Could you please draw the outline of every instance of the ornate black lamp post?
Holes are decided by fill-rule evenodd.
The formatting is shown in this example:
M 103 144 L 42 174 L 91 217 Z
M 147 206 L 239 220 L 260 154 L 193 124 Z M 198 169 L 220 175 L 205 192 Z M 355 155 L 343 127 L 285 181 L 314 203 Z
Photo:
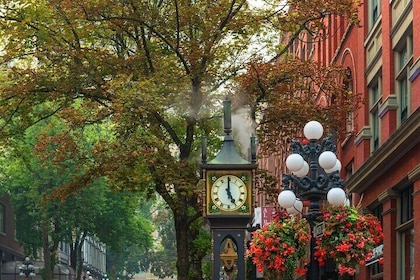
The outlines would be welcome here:
M 19 275 L 21 276 L 25 276 L 26 280 L 27 279 L 30 277 L 36 276 L 34 267 L 34 263 L 31 261 L 30 261 L 29 257 L 26 257 L 25 259 L 19 267 L 20 272 Z
M 315 280 L 319 279 L 319 264 L 314 258 L 314 252 L 316 236 L 319 231 L 315 224 L 316 217 L 320 214 L 320 208 L 322 201 L 328 200 L 331 205 L 343 205 L 346 201 L 346 195 L 343 189 L 344 183 L 339 174 L 342 165 L 335 155 L 336 149 L 330 138 L 324 138 L 320 143 L 319 140 L 323 134 L 323 127 L 318 121 L 311 121 L 304 126 L 304 135 L 310 141 L 305 145 L 294 139 L 291 144 L 292 153 L 286 160 L 286 165 L 292 174 L 283 174 L 283 191 L 279 194 L 278 201 L 281 207 L 284 207 L 291 215 L 302 211 L 304 201 L 309 203 L 308 211 L 304 215 L 310 226 L 312 236 L 310 244 L 310 262 L 307 277 L 308 280 Z

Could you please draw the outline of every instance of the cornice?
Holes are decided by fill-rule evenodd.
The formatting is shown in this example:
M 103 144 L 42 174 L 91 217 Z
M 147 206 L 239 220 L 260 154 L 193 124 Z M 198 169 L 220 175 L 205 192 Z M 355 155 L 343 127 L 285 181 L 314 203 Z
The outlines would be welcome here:
M 408 179 L 412 182 L 417 181 L 420 177 L 420 165 L 419 163 L 416 167 L 409 172 L 407 178 L 408 176 Z
M 367 139 L 371 139 L 372 135 L 370 126 L 364 126 L 356 135 L 356 137 L 354 141 L 356 146 L 358 146 L 362 141 Z
M 398 109 L 398 103 L 396 94 L 390 94 L 379 106 L 379 117 L 381 118 L 390 110 L 394 110 Z
M 378 179 L 392 168 L 395 163 L 403 157 L 414 147 L 420 143 L 420 107 L 391 135 L 391 136 L 387 141 L 380 146 L 369 158 L 349 179 L 346 183 L 346 186 L 349 192 L 361 193 Z M 415 168 L 412 172 L 418 176 L 418 172 L 414 172 L 419 168 Z
M 398 193 L 391 189 L 387 189 L 378 196 L 378 200 L 381 204 L 382 203 L 391 199 L 398 197 Z

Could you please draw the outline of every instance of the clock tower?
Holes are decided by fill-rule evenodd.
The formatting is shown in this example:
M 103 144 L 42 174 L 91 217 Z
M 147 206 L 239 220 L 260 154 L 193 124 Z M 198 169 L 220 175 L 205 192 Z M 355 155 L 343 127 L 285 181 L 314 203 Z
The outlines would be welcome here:
M 204 215 L 210 226 L 212 241 L 212 280 L 224 279 L 222 275 L 229 275 L 235 277 L 232 279 L 245 279 L 245 256 L 247 225 L 252 222 L 253 212 L 253 196 L 255 172 L 257 167 L 256 160 L 256 156 L 255 137 L 251 137 L 250 160 L 244 159 L 237 150 L 232 136 L 231 107 L 231 102 L 227 99 L 223 102 L 224 112 L 224 130 L 225 134 L 222 148 L 216 156 L 207 162 L 206 145 L 206 139 L 203 140 L 202 162 L 201 166 L 202 176 L 204 180 L 203 211 Z

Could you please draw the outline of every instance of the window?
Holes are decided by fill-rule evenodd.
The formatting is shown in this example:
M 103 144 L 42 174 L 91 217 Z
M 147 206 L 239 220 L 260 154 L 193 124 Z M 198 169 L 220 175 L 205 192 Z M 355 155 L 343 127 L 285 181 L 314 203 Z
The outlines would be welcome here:
M 396 57 L 395 55 L 397 71 L 396 84 L 397 95 L 398 101 L 398 123 L 400 124 L 405 121 L 408 117 L 410 106 L 411 84 L 409 80 L 409 70 L 412 64 L 412 48 L 413 50 L 412 41 L 412 35 L 407 35 L 409 36 L 405 36 L 396 49 Z
M 382 215 L 383 209 L 382 205 L 378 205 L 380 206 L 374 208 L 372 211 L 372 216 L 373 214 L 376 218 L 377 217 L 381 224 L 382 224 Z
M 352 160 L 345 168 L 345 178 L 346 182 L 353 174 L 354 172 L 354 164 Z
M 400 217 L 399 240 L 399 272 L 400 276 L 399 279 L 408 280 L 414 280 L 414 243 L 413 210 L 413 192 L 414 188 L 412 184 L 400 192 L 400 211 L 401 209 Z
M 344 85 L 346 89 L 350 92 L 353 92 L 353 82 L 351 69 L 348 66 L 345 71 Z M 349 112 L 347 113 L 346 114 L 346 131 L 347 135 L 351 135 L 353 133 L 354 129 L 354 114 L 353 112 Z
M 6 231 L 6 212 L 5 207 L 4 205 L 0 203 L 0 231 L 1 233 L 5 233 Z
M 372 152 L 377 150 L 379 148 L 380 138 L 380 125 L 379 110 L 380 100 L 381 102 L 380 86 L 379 79 L 377 79 L 376 82 L 369 87 L 370 105 L 370 123 L 372 135 L 371 144 L 371 148 Z
M 378 18 L 379 14 L 379 9 L 378 0 L 372 0 L 372 9 L 371 14 L 372 22 L 375 23 Z
M 380 245 L 374 249 L 374 255 L 373 260 L 371 260 L 368 264 L 371 277 L 377 275 L 381 273 L 383 273 L 383 266 L 379 260 L 383 257 L 383 245 Z M 372 212 L 373 215 L 376 216 L 381 223 L 382 225 L 382 215 L 383 209 L 382 205 L 379 205 L 379 206 L 373 209 Z
M 369 12 L 369 29 L 371 29 L 374 25 L 378 19 L 380 14 L 381 14 L 380 4 L 380 0 L 369 0 L 368 6 Z
M 408 280 L 414 280 L 414 229 L 412 228 L 410 229 L 405 231 L 401 234 L 402 238 L 402 243 L 401 241 L 402 247 L 402 275 L 401 279 Z
M 402 190 L 400 194 L 400 198 L 401 208 L 400 206 L 401 212 L 401 217 L 400 215 L 401 224 L 405 223 L 412 219 L 413 219 L 413 189 L 414 191 L 413 185 L 410 185 L 410 186 Z

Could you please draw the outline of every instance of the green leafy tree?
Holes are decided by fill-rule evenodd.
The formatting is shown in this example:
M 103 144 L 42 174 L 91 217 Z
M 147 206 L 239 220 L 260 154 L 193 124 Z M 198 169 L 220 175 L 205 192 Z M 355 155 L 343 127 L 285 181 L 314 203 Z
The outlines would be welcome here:
M 150 266 L 149 252 L 156 246 L 151 244 L 151 238 L 150 234 L 146 236 L 143 229 L 143 234 L 133 234 L 131 238 L 125 238 L 119 249 L 117 250 L 111 247 L 107 251 L 107 270 L 108 276 L 112 279 L 132 279 L 137 274 L 148 270 Z M 136 223 L 132 229 L 134 233 L 140 229 L 142 229 L 150 227 L 151 203 L 143 203 L 139 207 L 134 220 Z
M 49 122 L 43 121 L 27 130 L 25 136 L 21 138 L 9 139 L 10 146 L 5 150 L 5 155 L 1 159 L 2 165 L 1 172 L 2 176 L 1 187 L 2 191 L 9 194 L 16 212 L 16 226 L 17 238 L 23 246 L 26 254 L 36 257 L 38 249 L 42 248 L 45 262 L 45 279 L 52 279 L 53 269 L 57 262 L 57 252 L 60 241 L 70 244 L 71 252 L 71 265 L 77 272 L 77 276 L 80 280 L 82 264 L 81 250 L 87 236 L 96 236 L 112 250 L 119 252 L 128 247 L 136 247 L 145 251 L 152 245 L 151 234 L 152 228 L 147 219 L 138 215 L 134 215 L 139 207 L 141 197 L 138 193 L 134 195 L 130 191 L 112 192 L 103 179 L 98 178 L 88 186 L 68 196 L 64 201 L 58 198 L 52 199 L 50 197 L 53 191 L 58 189 L 72 180 L 72 176 L 78 176 L 80 169 L 72 160 L 67 160 L 58 165 L 47 159 L 39 157 L 39 145 L 45 137 L 58 134 L 64 126 L 58 121 Z M 47 145 L 51 150 L 53 145 Z
M 53 123 L 49 124 L 44 122 L 27 130 L 27 134 L 22 137 L 18 138 L 9 139 L 9 146 L 5 151 L 5 156 L 1 158 L 2 164 L 2 190 L 10 195 L 16 215 L 16 230 L 17 238 L 23 246 L 27 255 L 37 256 L 37 250 L 41 248 L 44 256 L 45 266 L 45 275 L 46 279 L 52 279 L 53 269 L 57 262 L 56 258 L 59 242 L 65 240 L 69 231 L 69 225 L 66 219 L 66 209 L 62 206 L 62 202 L 58 200 L 45 200 L 54 190 L 70 181 L 72 173 L 75 172 L 75 166 L 68 161 L 64 162 L 61 166 L 54 165 L 49 161 L 44 161 L 35 156 L 34 150 L 40 127 L 43 126 L 48 133 L 56 133 L 56 129 Z M 63 168 L 66 164 L 68 168 Z
M 67 121 L 71 130 L 107 120 L 113 124 L 113 136 L 105 137 L 93 144 L 91 157 L 84 157 L 78 141 L 57 136 L 48 138 L 48 144 L 54 143 L 57 148 L 46 153 L 56 163 L 71 158 L 84 168 L 82 173 L 51 196 L 63 198 L 90 185 L 99 177 L 106 176 L 110 186 L 117 190 L 126 189 L 159 193 L 173 213 L 177 245 L 177 279 L 201 278 L 201 257 L 194 241 L 200 234 L 196 223 L 201 216 L 198 149 L 201 136 L 207 135 L 211 144 L 217 144 L 220 111 L 217 107 L 223 86 L 245 68 L 245 63 L 261 55 L 261 48 L 249 48 L 255 42 L 260 42 L 276 58 L 281 55 L 276 37 L 283 31 L 292 32 L 295 37 L 304 29 L 322 30 L 325 15 L 340 14 L 353 18 L 356 11 L 352 0 L 309 1 L 317 5 L 301 5 L 304 1 L 271 1 L 264 9 L 250 8 L 246 0 L 195 1 L 185 0 L 174 1 L 116 0 L 93 1 L 45 0 L 38 1 L 28 0 L 6 1 L 1 2 L 0 31 L 4 44 L 1 60 L 6 70 L 0 82 L 0 131 L 4 139 L 44 119 L 56 114 Z M 286 7 L 292 3 L 296 11 L 288 13 Z M 40 106 L 46 102 L 51 105 L 40 110 Z M 213 152 L 221 147 L 216 145 L 210 148 Z
M 157 239 L 157 244 L 160 246 L 155 246 L 154 249 L 149 252 L 150 264 L 150 271 L 156 276 L 160 278 L 173 277 L 176 273 L 176 240 L 172 213 L 165 206 L 162 202 L 158 200 L 154 207 L 153 221 L 156 227 Z

